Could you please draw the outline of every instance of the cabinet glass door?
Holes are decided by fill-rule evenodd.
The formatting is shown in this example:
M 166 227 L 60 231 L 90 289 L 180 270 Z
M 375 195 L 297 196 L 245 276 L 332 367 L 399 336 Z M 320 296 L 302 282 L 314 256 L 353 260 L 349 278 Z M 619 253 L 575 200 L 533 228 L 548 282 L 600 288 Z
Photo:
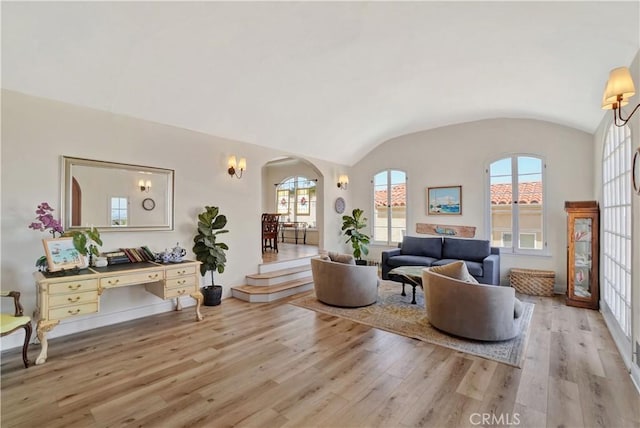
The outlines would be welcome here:
M 590 279 L 592 260 L 592 218 L 576 218 L 574 226 L 574 270 L 575 274 L 574 283 L 574 292 L 575 296 L 587 299 L 591 299 L 591 277 Z

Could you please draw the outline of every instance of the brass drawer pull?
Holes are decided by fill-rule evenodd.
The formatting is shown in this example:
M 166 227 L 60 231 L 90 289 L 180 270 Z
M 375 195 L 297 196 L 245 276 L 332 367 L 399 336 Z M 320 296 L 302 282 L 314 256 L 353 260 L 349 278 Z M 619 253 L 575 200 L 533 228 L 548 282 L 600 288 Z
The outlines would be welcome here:
M 114 285 L 118 283 L 119 281 L 119 279 L 115 279 L 114 281 L 110 280 L 108 280 L 108 284 Z
M 68 311 L 69 314 L 72 315 L 76 315 L 80 313 L 81 309 L 77 308 L 75 311 L 69 310 Z
M 186 283 L 188 281 L 186 280 L 178 280 L 177 283 L 178 285 L 182 285 Z
M 158 278 L 159 274 L 158 273 L 151 275 L 150 273 L 148 276 L 149 279 L 154 279 Z
M 68 288 L 72 290 L 77 290 L 82 287 L 82 284 L 70 285 L 72 284 L 68 285 Z
M 183 289 L 182 290 L 178 290 L 178 294 L 182 295 L 187 291 Z
M 186 270 L 181 270 L 183 271 L 178 271 L 177 274 L 182 275 L 186 273 Z
M 70 298 L 66 299 L 70 302 L 77 302 L 82 298 L 79 296 L 75 296 L 75 298 L 68 297 Z

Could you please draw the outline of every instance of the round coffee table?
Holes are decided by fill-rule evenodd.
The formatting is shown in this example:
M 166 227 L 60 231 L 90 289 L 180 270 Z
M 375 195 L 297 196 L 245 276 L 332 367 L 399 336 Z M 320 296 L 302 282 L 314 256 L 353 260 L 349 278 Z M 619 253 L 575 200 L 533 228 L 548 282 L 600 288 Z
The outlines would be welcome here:
M 401 266 L 388 271 L 389 279 L 393 281 L 402 283 L 402 296 L 406 296 L 405 289 L 405 284 L 411 285 L 413 289 L 412 304 L 416 304 L 416 300 L 415 295 L 417 286 L 422 286 L 422 272 L 427 266 Z

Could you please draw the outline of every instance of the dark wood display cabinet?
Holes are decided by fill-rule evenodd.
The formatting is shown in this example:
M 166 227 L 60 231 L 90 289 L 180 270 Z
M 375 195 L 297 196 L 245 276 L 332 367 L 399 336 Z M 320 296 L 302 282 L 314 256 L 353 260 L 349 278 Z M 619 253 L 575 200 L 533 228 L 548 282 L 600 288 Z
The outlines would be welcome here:
M 597 201 L 565 201 L 565 209 L 567 216 L 567 286 L 566 305 L 594 309 L 598 309 L 599 301 L 599 209 Z

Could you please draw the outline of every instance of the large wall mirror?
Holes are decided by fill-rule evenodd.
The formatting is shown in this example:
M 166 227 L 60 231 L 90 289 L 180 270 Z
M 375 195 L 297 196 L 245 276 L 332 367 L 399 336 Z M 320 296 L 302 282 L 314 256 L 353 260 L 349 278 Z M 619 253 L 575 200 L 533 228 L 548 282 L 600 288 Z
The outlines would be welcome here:
M 114 231 L 173 230 L 174 170 L 93 160 L 62 156 L 62 219 L 65 230 L 85 228 L 93 225 L 101 231 Z

